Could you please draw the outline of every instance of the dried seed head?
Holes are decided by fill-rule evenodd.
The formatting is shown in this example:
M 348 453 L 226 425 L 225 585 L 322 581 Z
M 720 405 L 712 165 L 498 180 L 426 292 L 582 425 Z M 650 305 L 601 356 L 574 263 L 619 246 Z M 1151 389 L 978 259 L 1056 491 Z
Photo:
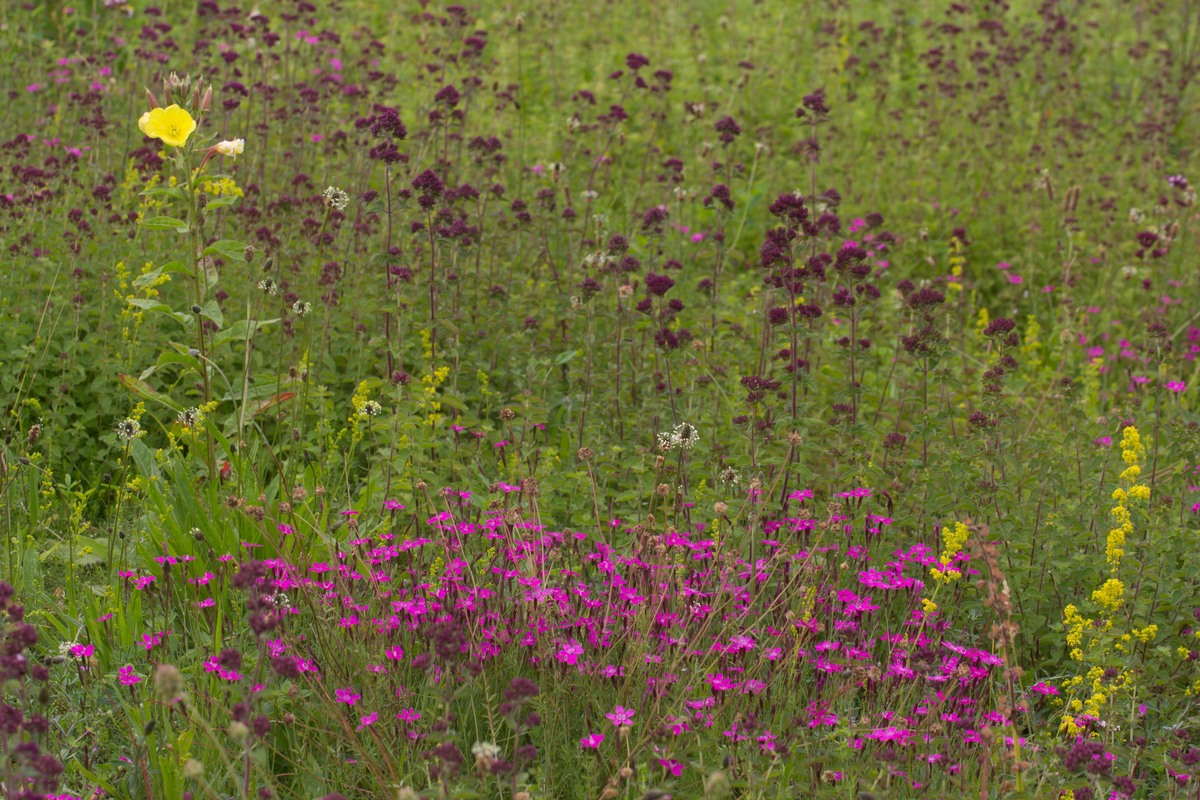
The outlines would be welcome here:
M 160 664 L 154 671 L 154 687 L 159 699 L 168 702 L 179 696 L 184 685 L 182 673 L 173 665 L 169 664 Z
M 578 459 L 585 462 L 589 462 L 595 455 L 594 450 L 589 447 L 585 446 L 580 448 L 577 453 Z

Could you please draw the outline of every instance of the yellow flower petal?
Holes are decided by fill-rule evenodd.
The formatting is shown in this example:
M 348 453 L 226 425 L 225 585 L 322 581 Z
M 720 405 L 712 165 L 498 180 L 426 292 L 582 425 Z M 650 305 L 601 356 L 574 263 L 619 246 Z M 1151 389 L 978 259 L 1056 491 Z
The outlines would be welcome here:
M 152 109 L 145 118 L 146 122 L 143 131 L 148 136 L 159 139 L 170 146 L 183 147 L 191 134 L 196 128 L 196 122 L 188 112 L 176 104 L 164 108 Z

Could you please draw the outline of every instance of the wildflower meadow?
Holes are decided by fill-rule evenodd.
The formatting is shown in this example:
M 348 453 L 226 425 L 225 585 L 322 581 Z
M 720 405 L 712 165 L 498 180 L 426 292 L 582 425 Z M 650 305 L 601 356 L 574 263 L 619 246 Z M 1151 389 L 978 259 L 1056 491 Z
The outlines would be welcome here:
M 1200 11 L 1191 0 L 539 0 L 11 0 L 0 4 L 0 532 L 0 797 L 16 800 L 725 800 L 937 798 L 1200 798 L 1200 89 Z

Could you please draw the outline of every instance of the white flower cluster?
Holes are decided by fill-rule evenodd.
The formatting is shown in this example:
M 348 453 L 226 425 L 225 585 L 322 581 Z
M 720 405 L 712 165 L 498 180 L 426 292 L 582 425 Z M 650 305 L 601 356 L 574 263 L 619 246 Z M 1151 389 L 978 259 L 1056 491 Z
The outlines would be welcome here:
M 690 450 L 699 442 L 700 436 L 698 429 L 689 423 L 682 422 L 671 431 L 661 432 L 657 435 L 658 447 L 665 453 L 677 448 L 685 451 Z
M 330 185 L 322 194 L 323 200 L 325 204 L 340 212 L 347 208 L 350 199 L 348 194 L 341 189 Z

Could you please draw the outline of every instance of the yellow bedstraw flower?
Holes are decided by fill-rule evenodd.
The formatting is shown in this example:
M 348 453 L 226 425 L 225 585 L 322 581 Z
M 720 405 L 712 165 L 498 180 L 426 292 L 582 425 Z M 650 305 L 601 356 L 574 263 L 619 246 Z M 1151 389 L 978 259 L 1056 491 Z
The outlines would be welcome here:
M 183 147 L 197 126 L 195 121 L 187 111 L 176 104 L 164 108 L 153 109 L 139 118 L 139 127 L 146 136 L 162 140 L 165 144 L 175 147 Z

